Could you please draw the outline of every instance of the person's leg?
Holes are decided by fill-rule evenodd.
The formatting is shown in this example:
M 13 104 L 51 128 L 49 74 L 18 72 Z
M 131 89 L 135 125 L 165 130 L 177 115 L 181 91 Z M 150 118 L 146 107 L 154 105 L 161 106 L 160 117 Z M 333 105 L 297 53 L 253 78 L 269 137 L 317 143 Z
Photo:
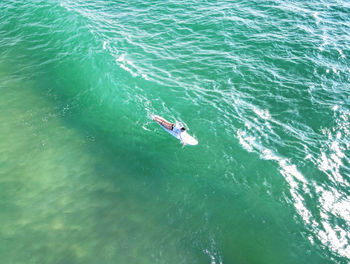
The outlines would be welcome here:
M 169 130 L 172 130 L 173 126 L 172 124 L 166 121 L 163 121 L 161 124 L 162 126 Z
M 173 126 L 173 124 L 161 118 L 157 117 L 155 117 L 154 120 L 167 129 L 172 130 Z

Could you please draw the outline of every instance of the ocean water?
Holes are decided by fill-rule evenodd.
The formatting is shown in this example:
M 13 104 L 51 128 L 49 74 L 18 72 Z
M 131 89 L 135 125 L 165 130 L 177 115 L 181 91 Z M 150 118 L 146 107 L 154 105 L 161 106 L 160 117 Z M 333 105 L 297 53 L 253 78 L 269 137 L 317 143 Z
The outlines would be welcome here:
M 316 1 L 228 1 L 171 0 L 167 1 L 69 0 L 2 0 L 0 8 L 0 263 L 106 263 L 208 263 L 213 264 L 350 263 L 350 3 L 344 0 Z M 153 113 L 172 121 L 181 120 L 199 141 L 199 145 L 184 147 L 150 119 Z

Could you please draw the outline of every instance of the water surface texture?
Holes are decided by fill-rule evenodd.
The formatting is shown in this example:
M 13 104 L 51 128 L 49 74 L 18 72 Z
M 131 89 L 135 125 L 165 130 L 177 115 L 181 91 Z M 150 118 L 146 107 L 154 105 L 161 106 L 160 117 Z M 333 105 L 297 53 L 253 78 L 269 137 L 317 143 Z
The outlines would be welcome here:
M 295 264 L 350 263 L 350 3 L 342 0 L 320 1 L 229 1 L 171 0 L 167 1 L 67 0 L 5 0 L 0 5 L 0 263 L 126 263 Z M 153 113 L 172 121 L 182 121 L 199 141 L 199 146 L 182 148 L 181 144 L 150 119 Z

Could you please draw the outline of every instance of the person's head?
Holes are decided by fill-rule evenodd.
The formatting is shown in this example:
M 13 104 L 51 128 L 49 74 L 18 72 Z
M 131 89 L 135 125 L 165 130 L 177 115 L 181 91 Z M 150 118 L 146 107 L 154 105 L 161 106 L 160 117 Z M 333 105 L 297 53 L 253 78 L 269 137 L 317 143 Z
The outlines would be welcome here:
M 182 127 L 181 130 L 181 132 L 184 132 L 186 130 L 185 127 Z

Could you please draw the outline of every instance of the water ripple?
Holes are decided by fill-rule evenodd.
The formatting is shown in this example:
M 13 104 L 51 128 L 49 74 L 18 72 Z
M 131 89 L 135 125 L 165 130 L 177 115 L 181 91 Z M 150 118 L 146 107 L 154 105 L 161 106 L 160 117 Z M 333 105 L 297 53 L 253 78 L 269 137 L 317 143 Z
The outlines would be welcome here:
M 87 0 L 35 1 L 28 3 L 13 0 L 0 3 L 0 40 L 0 55 L 8 54 L 11 47 L 25 50 L 30 54 L 25 60 L 38 62 L 31 66 L 22 65 L 21 72 L 29 71 L 38 74 L 44 68 L 52 65 L 52 72 L 64 80 L 66 72 L 55 67 L 70 60 L 72 68 L 81 70 L 76 78 L 86 79 L 88 75 L 96 78 L 73 91 L 66 88 L 63 93 L 73 101 L 90 100 L 112 108 L 118 106 L 128 113 L 126 119 L 135 121 L 144 118 L 144 130 L 149 131 L 147 117 L 155 113 L 179 119 L 192 116 L 194 123 L 209 135 L 202 134 L 207 149 L 218 148 L 210 154 L 213 160 L 220 160 L 224 157 L 229 172 L 235 160 L 232 148 L 235 144 L 250 153 L 255 153 L 263 162 L 275 164 L 276 170 L 288 186 L 287 198 L 282 203 L 293 206 L 308 235 L 308 240 L 330 251 L 332 255 L 350 259 L 350 246 L 349 231 L 350 219 L 348 194 L 350 165 L 349 81 L 350 77 L 350 33 L 349 4 L 345 1 L 298 2 L 294 1 L 220 1 L 213 3 L 205 1 L 136 1 L 132 4 L 120 1 L 91 1 Z M 212 263 L 224 263 L 214 242 L 213 247 L 202 251 L 210 257 Z M 39 61 L 43 54 L 50 54 L 50 59 Z M 26 12 L 29 5 L 32 12 Z M 317 202 L 309 202 L 315 198 Z

